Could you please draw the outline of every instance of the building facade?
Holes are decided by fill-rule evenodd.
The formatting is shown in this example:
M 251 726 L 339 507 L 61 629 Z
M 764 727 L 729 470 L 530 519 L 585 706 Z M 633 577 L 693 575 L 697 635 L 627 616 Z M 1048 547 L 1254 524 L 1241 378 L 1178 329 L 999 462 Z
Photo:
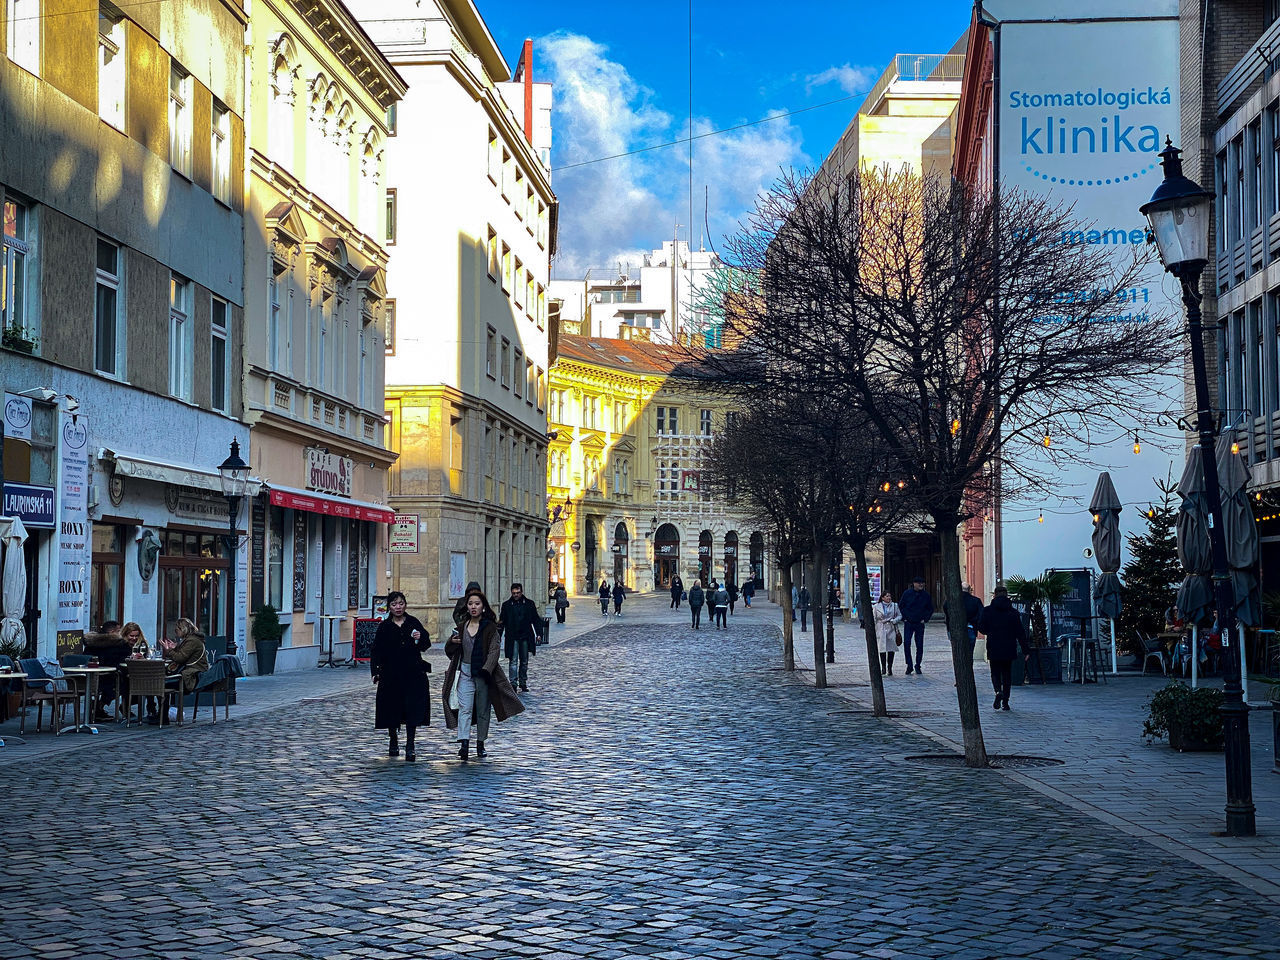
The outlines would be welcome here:
M 392 560 L 392 580 L 434 631 L 451 625 L 450 612 L 471 579 L 499 599 L 513 580 L 539 584 L 545 571 L 548 329 L 548 282 L 555 237 L 555 197 L 550 183 L 551 86 L 533 82 L 531 42 L 525 43 L 514 75 L 471 0 L 352 3 L 363 25 L 410 86 L 398 109 L 397 128 L 387 142 L 387 243 L 392 256 L 386 284 L 395 324 L 387 339 L 387 404 L 391 447 L 400 457 L 390 472 L 390 502 L 400 519 Z
M 768 575 L 765 534 L 701 483 L 703 453 L 734 411 L 723 396 L 715 393 L 690 370 L 687 352 L 641 340 L 591 338 L 562 333 L 551 373 L 549 410 L 552 439 L 548 456 L 547 487 L 551 530 L 546 571 L 550 581 L 564 583 L 571 594 L 594 594 L 602 578 L 641 591 L 668 588 L 677 573 L 688 587 L 697 579 L 742 584 L 751 578 L 762 588 Z
M 249 613 L 267 604 L 279 611 L 284 633 L 276 670 L 310 667 L 332 646 L 340 657 L 349 652 L 353 619 L 372 615 L 373 598 L 385 592 L 387 530 L 393 515 L 387 504 L 387 471 L 395 456 L 386 446 L 383 406 L 387 316 L 385 171 L 389 121 L 407 86 L 339 0 L 253 0 L 249 28 L 248 61 L 250 124 L 247 131 L 248 211 L 245 220 L 245 278 L 244 413 L 251 439 L 247 462 L 265 487 L 251 505 Z
M 0 63 L 0 193 L 4 222 L 0 287 L 0 378 L 9 412 L 4 449 L 5 512 L 21 516 L 32 531 L 24 547 L 27 581 L 24 622 L 32 649 L 47 657 L 77 644 L 83 631 L 108 619 L 138 621 L 149 638 L 171 635 L 174 619 L 188 616 L 210 635 L 245 634 L 242 616 L 228 624 L 228 579 L 234 562 L 243 585 L 246 554 L 227 551 L 228 511 L 216 472 L 234 439 L 248 447 L 237 374 L 243 331 L 244 10 L 238 2 L 191 0 L 176 17 L 169 5 L 76 3 L 65 0 L 5 0 Z

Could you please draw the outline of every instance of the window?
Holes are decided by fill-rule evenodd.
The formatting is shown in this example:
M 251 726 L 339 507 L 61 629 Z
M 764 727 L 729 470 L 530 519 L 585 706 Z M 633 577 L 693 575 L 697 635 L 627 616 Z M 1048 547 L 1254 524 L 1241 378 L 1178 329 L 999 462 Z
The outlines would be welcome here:
M 501 362 L 500 376 L 502 387 L 510 387 L 510 343 L 505 337 L 502 340 L 500 364 Z
M 525 205 L 524 206 L 525 188 L 525 178 L 522 170 L 517 168 L 515 172 L 514 191 L 512 198 L 515 215 L 520 219 L 524 219 Z
M 105 2 L 100 4 L 99 11 L 98 40 L 99 56 L 98 64 L 99 114 L 101 118 L 123 131 L 125 124 L 126 58 L 124 17 L 116 8 Z
M 495 230 L 490 226 L 487 230 L 486 252 L 487 260 L 487 273 L 491 280 L 498 282 L 500 269 L 497 234 Z
M 539 412 L 543 411 L 546 401 L 546 377 L 545 372 L 541 367 L 537 367 L 536 375 L 537 383 L 536 407 Z
M 1260 226 L 1263 220 L 1264 198 L 1264 177 L 1262 167 L 1262 127 L 1260 118 L 1249 126 L 1246 141 L 1249 157 L 1250 216 L 1251 226 Z
M 269 274 L 268 326 L 267 331 L 268 362 L 271 369 L 280 369 L 281 342 L 283 332 L 281 328 L 281 307 L 279 285 L 279 278 L 274 269 L 270 269 Z
M 660 406 L 656 408 L 657 412 L 657 433 L 660 435 L 674 435 L 678 434 L 678 421 L 677 408 L 671 407 L 665 408 Z
M 173 168 L 190 180 L 192 174 L 192 133 L 191 76 L 175 62 L 171 62 L 169 88 L 169 119 L 170 161 Z
M 509 194 L 509 186 L 511 181 L 512 165 L 511 157 L 507 150 L 503 149 L 502 154 L 501 179 L 501 191 L 504 198 L 508 198 Z
M 192 398 L 194 339 L 193 335 L 194 321 L 191 312 L 191 282 L 175 274 L 171 274 L 170 293 L 170 378 L 169 387 L 171 395 L 190 402 Z
M 91 577 L 90 594 L 92 598 L 91 624 L 100 624 L 108 620 L 122 621 L 124 577 L 124 545 L 127 540 L 122 526 L 94 522 L 92 532 Z
M 506 243 L 502 243 L 502 249 L 501 259 L 502 265 L 502 286 L 504 291 L 510 293 L 512 289 L 512 257 L 510 248 Z
M 525 209 L 525 216 L 526 228 L 530 235 L 534 235 L 536 227 L 536 214 L 535 201 L 533 189 L 529 187 L 526 192 Z
M 536 321 L 539 329 L 543 329 L 545 325 L 547 316 L 547 311 L 546 292 L 544 287 L 538 283 L 536 290 Z
M 397 190 L 389 187 L 386 192 L 386 241 L 388 245 L 394 245 L 396 241 L 397 197 Z
M 6 4 L 7 43 L 6 47 L 9 59 L 31 73 L 40 75 L 40 35 L 41 13 L 39 0 L 9 0 Z
M 397 108 L 398 104 L 394 102 L 387 107 L 385 118 L 389 136 L 397 136 L 398 132 L 398 121 Z
M 712 411 L 708 409 L 702 409 L 700 412 L 700 434 L 704 437 L 710 437 L 712 434 Z
M 491 126 L 488 130 L 487 149 L 487 174 L 490 180 L 496 185 L 501 177 L 501 154 L 496 131 Z
M 526 279 L 525 302 L 527 315 L 531 320 L 536 312 L 537 308 L 536 304 L 535 283 L 532 272 L 530 270 L 526 275 Z
M 213 409 L 225 413 L 229 411 L 230 353 L 228 346 L 229 322 L 229 306 L 227 302 L 215 297 L 211 297 L 211 359 L 210 404 Z
M 514 263 L 514 274 L 512 288 L 513 299 L 516 307 L 519 308 L 524 304 L 524 273 L 523 262 L 516 256 Z
M 624 460 L 622 463 L 622 493 L 625 495 L 629 495 L 630 491 L 629 485 L 630 481 L 629 472 L 629 460 Z
M 545 205 L 539 199 L 537 207 L 537 241 L 540 247 L 546 247 L 547 229 L 547 218 Z
M 622 494 L 621 473 L 621 465 L 619 461 L 615 460 L 613 464 L 613 492 L 615 496 Z
M 1232 204 L 1232 239 L 1238 239 L 1243 236 L 1245 228 L 1245 157 L 1244 136 L 1242 134 L 1232 142 L 1231 151 L 1233 162 L 1233 173 L 1230 187 L 1235 193 Z
M 95 319 L 95 369 L 99 372 L 113 376 L 122 377 L 123 338 L 121 334 L 120 299 L 121 281 L 121 250 L 115 245 L 100 238 L 97 242 L 96 263 Z
M 524 374 L 525 370 L 523 362 L 523 351 L 517 347 L 514 351 L 514 357 L 512 374 L 514 394 L 518 399 L 524 395 Z
M 34 338 L 36 324 L 28 293 L 35 288 L 33 260 L 31 209 L 13 198 L 5 198 L 3 206 L 3 237 L 0 260 L 0 322 L 5 330 L 15 330 L 28 339 Z
M 396 299 L 387 299 L 384 305 L 384 352 L 386 356 L 394 356 L 396 352 Z
M 212 194 L 216 199 L 229 206 L 232 198 L 230 111 L 215 100 L 212 105 L 211 139 L 212 181 Z
M 534 402 L 535 382 L 534 365 L 531 360 L 526 360 L 524 372 L 524 385 L 526 401 L 528 405 L 532 406 Z
M 497 361 L 498 363 L 496 340 L 496 333 L 493 327 L 488 327 L 487 332 L 485 364 L 485 372 L 490 379 L 497 379 Z

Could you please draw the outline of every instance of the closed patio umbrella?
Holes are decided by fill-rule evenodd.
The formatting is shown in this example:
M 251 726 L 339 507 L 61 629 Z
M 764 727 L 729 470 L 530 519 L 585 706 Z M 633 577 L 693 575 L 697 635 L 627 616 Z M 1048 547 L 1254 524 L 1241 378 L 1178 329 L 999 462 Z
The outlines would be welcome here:
M 1247 487 L 1251 475 L 1242 454 L 1232 452 L 1232 442 L 1229 436 L 1219 436 L 1215 450 L 1221 489 L 1224 540 L 1235 600 L 1235 614 L 1239 626 L 1238 637 L 1242 686 L 1247 691 L 1247 671 L 1244 642 L 1244 627 L 1258 627 L 1261 621 L 1261 605 L 1258 586 L 1257 569 L 1259 544 L 1257 527 L 1248 498 Z
M 1099 477 L 1090 505 L 1090 511 L 1095 519 L 1092 540 L 1095 558 L 1101 572 L 1096 589 L 1096 609 L 1098 614 L 1109 619 L 1111 624 L 1112 674 L 1118 673 L 1117 648 L 1115 634 L 1115 620 L 1121 611 L 1121 583 L 1117 575 L 1121 560 L 1121 536 L 1119 526 L 1119 518 L 1122 506 L 1108 472 L 1102 472 Z
M 4 546 L 0 587 L 0 610 L 3 614 L 0 624 L 0 642 L 17 641 L 25 645 L 26 639 L 22 618 L 24 609 L 27 586 L 23 547 L 27 534 L 20 518 L 0 518 L 0 541 Z
M 1196 447 L 1189 452 L 1183 474 L 1176 489 L 1182 499 L 1176 523 L 1176 540 L 1179 559 L 1185 571 L 1189 574 L 1207 576 L 1212 573 L 1212 556 L 1209 534 L 1209 512 L 1205 492 L 1203 468 L 1200 449 Z

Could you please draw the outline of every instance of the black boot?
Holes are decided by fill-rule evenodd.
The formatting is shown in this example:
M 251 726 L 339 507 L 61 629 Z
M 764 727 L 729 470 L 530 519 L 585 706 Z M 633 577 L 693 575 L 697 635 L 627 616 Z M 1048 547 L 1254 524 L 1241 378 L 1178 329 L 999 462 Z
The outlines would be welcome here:
M 477 758 L 482 758 L 486 756 L 485 744 L 484 740 L 477 740 L 476 749 L 476 754 Z
M 469 760 L 469 740 L 459 741 L 459 754 L 458 752 L 459 759 L 465 762 Z
M 389 739 L 388 754 L 389 757 L 398 757 L 400 752 L 397 733 L 393 729 L 390 733 Z
M 415 742 L 414 744 L 416 729 L 411 727 L 407 731 L 406 745 L 405 750 L 405 760 L 408 762 L 416 762 Z

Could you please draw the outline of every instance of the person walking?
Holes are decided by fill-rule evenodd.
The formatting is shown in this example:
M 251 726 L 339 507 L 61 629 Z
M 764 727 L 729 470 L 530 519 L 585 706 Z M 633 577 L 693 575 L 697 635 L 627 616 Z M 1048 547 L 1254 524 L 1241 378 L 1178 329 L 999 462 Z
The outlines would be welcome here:
M 714 614 L 713 618 L 717 629 L 723 628 L 727 630 L 727 617 L 730 599 L 730 594 L 724 585 L 718 585 L 715 592 L 715 601 Z
M 625 598 L 626 590 L 621 580 L 615 580 L 612 592 L 612 596 L 614 608 L 614 614 L 615 618 L 620 617 L 620 613 L 623 602 Z
M 911 587 L 906 590 L 898 602 L 904 626 L 903 650 L 907 665 L 906 673 L 910 675 L 913 671 L 918 675 L 922 675 L 922 668 L 924 625 L 932 617 L 934 610 L 931 596 L 924 588 L 924 578 L 918 575 L 913 578 Z M 911 645 L 914 636 L 916 645 L 914 666 L 912 658 Z
M 792 621 L 793 623 L 797 621 L 797 615 L 799 604 L 799 595 L 797 586 L 793 583 L 791 590 L 791 605 Z
M 527 691 L 528 658 L 536 653 L 537 638 L 541 619 L 535 602 L 523 594 L 522 583 L 511 584 L 509 599 L 501 605 L 499 617 L 499 628 L 503 631 L 504 645 L 504 655 L 508 660 L 509 681 L 513 687 L 518 683 L 521 691 Z
M 700 585 L 700 581 L 695 580 L 692 586 L 688 592 L 688 603 L 691 614 L 691 624 L 694 629 L 700 629 L 700 618 L 705 599 L 704 592 Z
M 995 697 L 993 708 L 1010 711 L 1009 701 L 1011 686 L 1012 662 L 1019 654 L 1019 646 L 1024 655 L 1028 652 L 1029 646 L 1027 634 L 1021 616 L 1013 607 L 1005 587 L 1001 584 L 993 591 L 993 599 L 983 612 L 978 629 L 987 637 L 986 647 Z
M 671 578 L 670 592 L 671 600 L 670 608 L 679 610 L 683 595 L 684 587 L 681 577 L 677 574 Z
M 557 622 L 562 624 L 566 622 L 566 611 L 570 604 L 568 599 L 567 592 L 563 584 L 558 584 L 554 593 L 554 602 Z
M 734 608 L 739 596 L 739 589 L 736 583 L 730 582 L 726 588 L 728 592 L 728 608 L 731 615 L 734 613 Z
M 469 759 L 471 727 L 476 729 L 477 757 L 485 758 L 491 708 L 500 723 L 526 709 L 499 664 L 502 642 L 494 613 L 480 588 L 471 588 L 464 597 L 467 618 L 445 644 L 445 653 L 450 659 L 442 690 L 442 705 L 447 729 L 456 730 L 460 759 L 465 762 Z
M 749 579 L 743 586 L 741 592 L 745 606 L 749 608 L 755 592 L 754 579 Z
M 811 603 L 811 596 L 807 586 L 802 586 L 799 591 L 798 598 L 800 613 L 801 632 L 807 632 L 807 618 Z
M 716 624 L 718 600 L 717 599 L 719 588 L 717 581 L 711 579 L 705 591 L 705 600 L 708 610 L 709 618 L 715 627 Z
M 609 604 L 611 597 L 611 591 L 606 579 L 602 578 L 598 591 L 598 598 L 600 602 L 603 617 L 608 618 Z
M 430 715 L 428 674 L 431 667 L 421 656 L 430 646 L 429 634 L 418 619 L 406 613 L 407 603 L 404 593 L 392 590 L 388 595 L 389 614 L 379 626 L 375 634 L 369 663 L 373 682 L 376 686 L 375 713 L 375 729 L 387 729 L 389 739 L 388 756 L 399 757 L 398 729 L 403 725 L 406 731 L 405 762 L 415 762 L 415 736 L 417 727 L 429 725 Z
M 453 614 L 453 620 L 455 627 L 460 626 L 462 622 L 466 620 L 466 593 L 474 589 L 480 589 L 480 584 L 473 580 L 468 582 L 463 594 L 456 602 Z
M 887 592 L 882 592 L 872 611 L 877 637 L 882 675 L 891 677 L 894 657 L 897 647 L 901 642 L 899 629 L 902 619 L 899 607 Z

